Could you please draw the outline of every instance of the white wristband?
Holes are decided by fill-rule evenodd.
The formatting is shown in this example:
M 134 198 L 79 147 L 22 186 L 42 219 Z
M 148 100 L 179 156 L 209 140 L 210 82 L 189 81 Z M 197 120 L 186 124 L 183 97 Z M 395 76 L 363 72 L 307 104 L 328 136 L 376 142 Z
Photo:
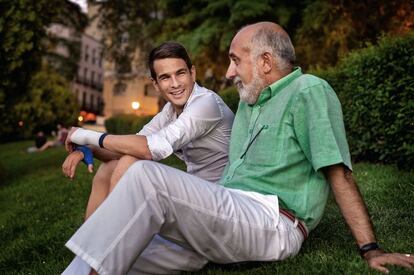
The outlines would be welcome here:
M 100 137 L 103 133 L 90 130 L 87 130 L 80 128 L 71 134 L 70 139 L 73 143 L 80 145 L 92 145 L 99 146 L 99 139 Z

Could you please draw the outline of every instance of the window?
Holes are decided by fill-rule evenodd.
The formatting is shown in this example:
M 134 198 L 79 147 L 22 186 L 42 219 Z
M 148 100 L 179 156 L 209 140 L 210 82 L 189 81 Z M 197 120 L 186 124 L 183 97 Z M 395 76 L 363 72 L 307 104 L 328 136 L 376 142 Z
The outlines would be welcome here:
M 84 91 L 82 95 L 82 108 L 85 108 L 86 104 L 86 91 Z
M 90 96 L 90 103 L 89 101 L 90 105 L 90 108 L 93 109 L 94 109 L 94 96 L 92 93 Z
M 87 44 L 85 47 L 85 50 L 84 59 L 87 63 L 88 62 L 89 56 L 89 48 Z
M 93 71 L 91 71 L 91 82 L 93 86 L 95 83 L 95 72 Z
M 97 97 L 97 103 L 96 101 L 97 106 L 96 104 L 98 112 L 100 112 L 101 106 L 101 98 L 99 97 Z
M 158 94 L 153 85 L 151 84 L 146 84 L 144 88 L 144 96 L 150 96 L 157 97 L 158 95 Z
M 95 57 L 96 51 L 94 48 L 92 51 L 92 64 L 95 65 Z
M 125 92 L 127 88 L 127 84 L 123 82 L 119 81 L 120 82 L 115 83 L 113 87 L 113 94 L 116 96 L 124 95 Z

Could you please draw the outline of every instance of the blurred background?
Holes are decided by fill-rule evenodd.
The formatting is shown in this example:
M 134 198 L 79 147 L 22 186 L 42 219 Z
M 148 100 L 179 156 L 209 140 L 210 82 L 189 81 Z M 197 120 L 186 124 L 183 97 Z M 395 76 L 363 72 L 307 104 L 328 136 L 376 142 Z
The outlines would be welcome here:
M 356 158 L 383 160 L 384 145 L 398 137 L 402 138 L 398 153 L 414 152 L 412 141 L 405 139 L 413 133 L 413 54 L 409 48 L 413 46 L 414 3 L 410 0 L 374 0 L 352 1 L 326 0 L 266 0 L 260 1 L 238 0 L 156 0 L 146 1 L 124 0 L 112 1 L 24 0 L 12 1 L 0 0 L 0 142 L 30 139 L 40 131 L 50 134 L 59 123 L 65 126 L 78 125 L 111 132 L 136 132 L 140 117 L 148 118 L 158 112 L 165 103 L 152 86 L 146 64 L 147 55 L 150 49 L 167 40 L 175 40 L 185 44 L 197 69 L 197 81 L 222 95 L 233 110 L 237 109 L 237 94 L 224 76 L 229 62 L 227 53 L 231 39 L 239 28 L 247 24 L 264 20 L 276 22 L 283 26 L 291 36 L 296 49 L 297 63 L 304 70 L 324 77 L 333 85 L 343 104 L 346 124 L 350 135 L 360 138 L 365 135 L 367 140 L 361 145 L 355 142 L 353 154 Z M 373 118 L 364 123 L 360 121 L 368 109 Z M 380 133 L 384 127 L 393 133 L 389 138 Z M 367 153 L 367 143 L 379 145 Z M 371 132 L 373 127 L 369 122 L 381 125 L 376 132 Z M 398 162 L 397 156 L 390 156 L 391 161 Z

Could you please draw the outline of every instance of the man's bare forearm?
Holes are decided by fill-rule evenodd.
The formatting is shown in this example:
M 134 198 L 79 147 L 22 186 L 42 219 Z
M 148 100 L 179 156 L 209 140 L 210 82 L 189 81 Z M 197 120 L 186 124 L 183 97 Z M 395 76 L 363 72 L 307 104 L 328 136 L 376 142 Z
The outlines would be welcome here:
M 89 147 L 92 151 L 93 154 L 95 158 L 101 161 L 105 162 L 118 159 L 123 155 L 121 154 L 113 152 L 112 152 L 103 148 L 100 148 L 96 146 L 90 145 Z
M 341 164 L 327 167 L 323 170 L 330 184 L 336 201 L 356 241 L 359 246 L 376 241 L 373 228 L 367 209 L 360 192 L 353 178 L 352 173 L 348 168 Z
M 141 135 L 109 135 L 104 138 L 103 144 L 105 149 L 124 155 L 129 155 L 141 159 L 145 159 L 149 160 L 153 158 L 152 157 L 148 147 L 147 138 Z

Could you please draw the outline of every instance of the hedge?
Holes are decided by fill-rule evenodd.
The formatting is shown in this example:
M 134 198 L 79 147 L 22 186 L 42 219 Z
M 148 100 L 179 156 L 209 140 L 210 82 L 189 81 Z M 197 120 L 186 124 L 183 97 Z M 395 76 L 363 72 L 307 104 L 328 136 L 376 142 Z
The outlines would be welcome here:
M 4 166 L 0 160 L 0 187 L 2 182 L 3 184 L 4 179 L 5 181 L 6 175 L 6 168 L 5 170 Z
M 239 95 L 235 87 L 230 87 L 226 89 L 221 91 L 219 94 L 223 100 L 235 114 L 237 110 L 239 102 Z
M 404 37 L 383 37 L 376 46 L 371 45 L 364 49 L 352 53 L 333 69 L 316 73 L 331 84 L 340 98 L 343 108 L 344 116 L 351 153 L 356 161 L 362 160 L 397 164 L 401 168 L 412 168 L 414 161 L 414 32 Z
M 130 114 L 123 114 L 121 115 L 117 115 L 112 117 L 105 120 L 105 127 L 108 133 L 115 134 L 134 134 L 141 130 L 143 126 L 149 122 L 152 118 L 152 116 L 138 116 Z

